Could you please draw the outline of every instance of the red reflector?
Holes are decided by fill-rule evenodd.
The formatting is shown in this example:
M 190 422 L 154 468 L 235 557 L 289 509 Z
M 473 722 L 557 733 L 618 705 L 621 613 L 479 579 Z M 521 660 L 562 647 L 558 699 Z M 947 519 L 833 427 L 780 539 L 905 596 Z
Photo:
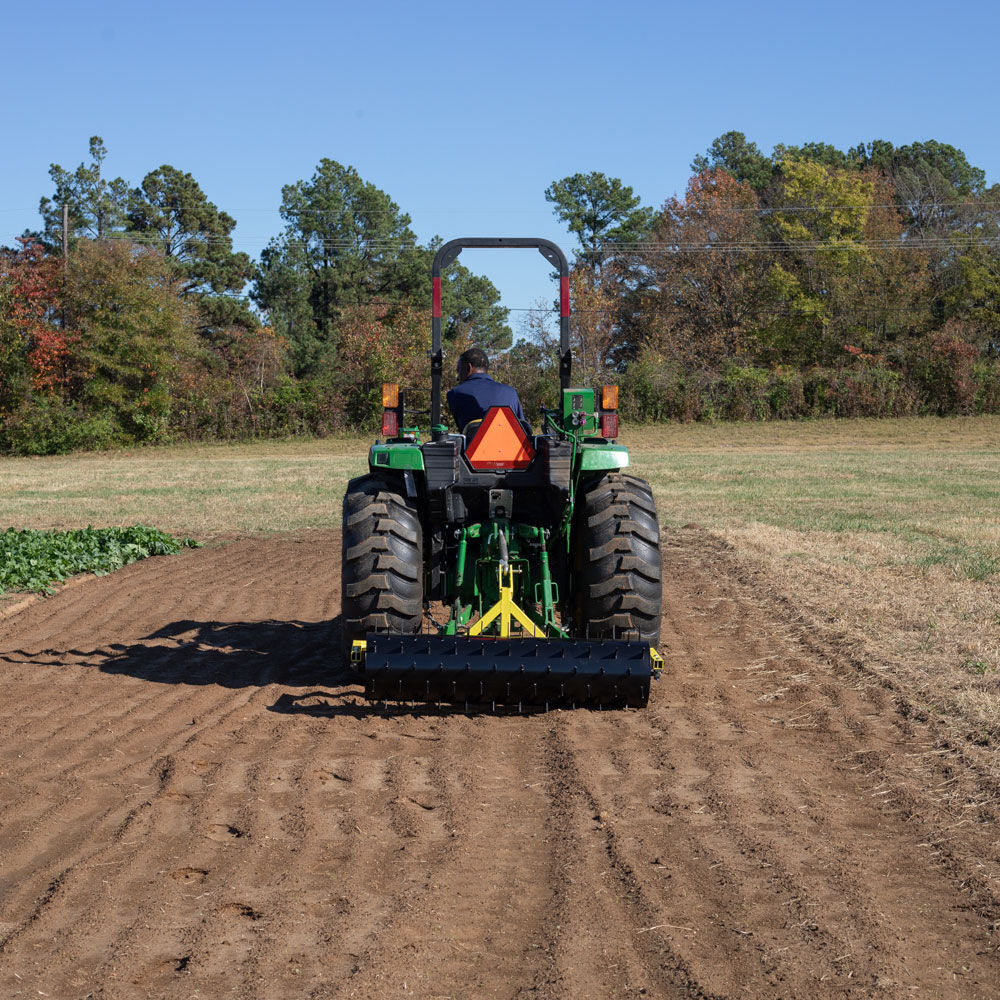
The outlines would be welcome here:
M 570 297 L 569 280 L 568 276 L 563 276 L 560 281 L 561 317 L 568 317 L 570 314 Z
M 398 435 L 398 413 L 394 410 L 384 410 L 382 420 L 382 435 L 386 437 L 394 437 Z
M 441 298 L 441 277 L 436 277 L 432 279 L 432 317 L 440 318 L 442 309 Z
M 618 435 L 618 413 L 604 413 L 601 417 L 601 435 L 606 439 L 616 439 Z

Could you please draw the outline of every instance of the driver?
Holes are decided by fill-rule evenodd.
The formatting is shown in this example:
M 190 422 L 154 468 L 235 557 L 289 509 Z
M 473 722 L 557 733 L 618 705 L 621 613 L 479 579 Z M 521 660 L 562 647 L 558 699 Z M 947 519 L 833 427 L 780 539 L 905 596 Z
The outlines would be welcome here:
M 447 393 L 447 403 L 461 432 L 471 421 L 483 418 L 491 406 L 508 406 L 520 422 L 526 420 L 516 390 L 508 385 L 494 381 L 488 374 L 489 360 L 482 349 L 475 347 L 467 350 L 459 357 L 457 364 L 458 385 Z

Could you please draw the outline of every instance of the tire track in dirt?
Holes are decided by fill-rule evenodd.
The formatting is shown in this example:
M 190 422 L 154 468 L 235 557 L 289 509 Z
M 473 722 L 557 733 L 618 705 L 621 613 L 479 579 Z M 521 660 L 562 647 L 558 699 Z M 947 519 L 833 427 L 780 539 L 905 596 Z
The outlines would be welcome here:
M 550 948 L 551 973 L 542 995 L 595 998 L 626 994 L 700 999 L 709 997 L 682 958 L 664 942 L 647 937 L 653 910 L 631 864 L 623 856 L 610 824 L 614 816 L 594 793 L 589 763 L 584 764 L 577 748 L 579 720 L 561 714 L 548 735 L 548 751 L 554 773 L 551 785 L 552 815 L 560 848 L 560 880 L 555 911 L 550 919 L 556 924 Z M 627 796 L 631 793 L 613 762 L 617 752 L 608 741 L 617 713 L 608 713 L 590 729 L 588 755 L 597 757 L 599 776 Z
M 11 707 L 0 722 L 0 989 L 70 997 L 308 996 L 687 997 L 991 997 L 1000 978 L 996 881 L 1000 863 L 987 775 L 858 664 L 846 663 L 816 635 L 791 627 L 781 608 L 740 581 L 713 540 L 683 532 L 666 539 L 663 676 L 646 711 L 499 716 L 371 710 L 331 661 L 337 642 L 339 534 L 317 532 L 156 559 L 75 587 L 0 621 L 0 670 Z

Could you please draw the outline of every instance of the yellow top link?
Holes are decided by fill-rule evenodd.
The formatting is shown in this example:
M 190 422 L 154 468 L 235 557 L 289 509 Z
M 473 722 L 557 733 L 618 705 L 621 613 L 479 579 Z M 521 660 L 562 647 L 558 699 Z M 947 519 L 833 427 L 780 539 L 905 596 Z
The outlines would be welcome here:
M 498 581 L 500 598 L 469 630 L 469 636 L 481 635 L 484 629 L 499 617 L 499 638 L 509 638 L 511 633 L 511 618 L 516 619 L 531 637 L 545 638 L 545 634 L 516 603 L 513 598 L 514 585 L 513 580 L 514 570 L 512 566 L 505 567 L 501 565 L 498 569 Z

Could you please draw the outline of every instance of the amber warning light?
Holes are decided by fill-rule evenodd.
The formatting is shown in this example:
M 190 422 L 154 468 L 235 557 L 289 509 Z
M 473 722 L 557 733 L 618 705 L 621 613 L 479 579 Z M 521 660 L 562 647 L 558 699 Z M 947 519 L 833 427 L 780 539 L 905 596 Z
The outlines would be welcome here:
M 536 453 L 526 433 L 509 407 L 493 407 L 488 411 L 475 435 L 466 448 L 466 456 L 473 469 L 523 469 L 529 466 Z

